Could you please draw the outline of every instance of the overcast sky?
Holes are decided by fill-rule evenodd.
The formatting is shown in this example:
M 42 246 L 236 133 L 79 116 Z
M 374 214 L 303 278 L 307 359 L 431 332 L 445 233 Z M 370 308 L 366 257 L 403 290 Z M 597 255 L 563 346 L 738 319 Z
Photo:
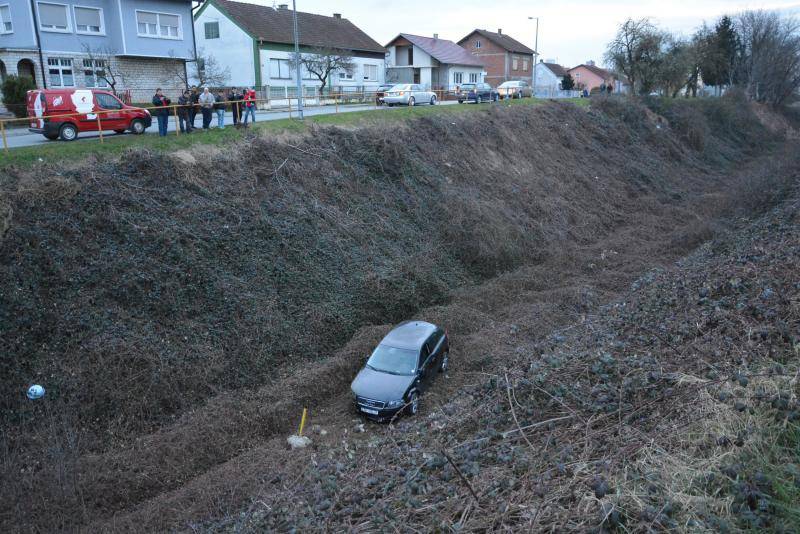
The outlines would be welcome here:
M 327 15 L 337 12 L 349 19 L 381 44 L 385 44 L 400 32 L 431 36 L 437 32 L 440 37 L 456 41 L 475 28 L 497 31 L 498 28 L 533 48 L 536 21 L 528 20 L 529 16 L 540 17 L 539 40 L 540 59 L 555 59 L 566 66 L 574 66 L 592 58 L 601 64 L 604 50 L 619 24 L 628 17 L 650 17 L 666 28 L 688 35 L 704 21 L 712 22 L 725 13 L 733 13 L 746 9 L 779 9 L 800 15 L 800 0 L 558 0 L 297 0 L 297 10 Z M 272 7 L 272 0 L 244 0 Z M 291 0 L 278 0 L 276 4 L 287 3 L 291 6 Z

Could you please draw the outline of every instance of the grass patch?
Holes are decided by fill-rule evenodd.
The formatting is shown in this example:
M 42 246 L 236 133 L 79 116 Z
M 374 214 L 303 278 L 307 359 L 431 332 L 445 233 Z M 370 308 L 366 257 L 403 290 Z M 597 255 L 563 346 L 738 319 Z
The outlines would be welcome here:
M 192 134 L 175 136 L 174 132 L 166 137 L 159 137 L 153 134 L 141 136 L 107 134 L 102 144 L 95 138 L 68 143 L 58 141 L 42 145 L 12 149 L 0 160 L 0 168 L 12 165 L 28 166 L 38 163 L 58 163 L 62 161 L 71 161 L 91 155 L 102 156 L 115 156 L 134 147 L 145 148 L 160 152 L 173 151 L 204 144 L 218 145 L 234 143 L 244 138 L 245 131 L 235 129 L 229 126 L 223 130 L 212 129 L 206 132 L 199 130 Z M 488 109 L 488 106 L 466 105 L 449 105 L 445 106 L 419 106 L 411 108 L 396 108 L 379 111 L 369 110 L 312 116 L 302 122 L 292 119 L 283 119 L 257 122 L 251 131 L 271 133 L 300 132 L 307 130 L 311 125 L 357 126 L 369 123 L 401 121 L 414 117 L 430 115 L 479 112 Z M 525 106 L 540 105 L 548 101 L 539 99 L 527 99 L 501 102 L 501 106 Z M 571 99 L 567 101 L 580 106 L 588 106 L 590 99 Z

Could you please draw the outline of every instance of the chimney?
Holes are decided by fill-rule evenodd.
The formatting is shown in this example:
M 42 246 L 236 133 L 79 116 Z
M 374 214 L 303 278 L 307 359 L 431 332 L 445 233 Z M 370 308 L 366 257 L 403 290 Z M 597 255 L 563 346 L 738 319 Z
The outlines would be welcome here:
M 343 16 L 339 13 L 334 13 L 333 16 L 333 18 L 337 19 L 341 19 L 342 17 Z
M 278 7 L 279 10 L 288 10 L 288 4 L 279 4 Z
M 434 33 L 433 35 L 433 39 L 435 39 L 435 40 L 439 38 L 439 37 L 438 33 Z
M 502 29 L 498 29 L 497 32 L 498 34 L 502 35 Z

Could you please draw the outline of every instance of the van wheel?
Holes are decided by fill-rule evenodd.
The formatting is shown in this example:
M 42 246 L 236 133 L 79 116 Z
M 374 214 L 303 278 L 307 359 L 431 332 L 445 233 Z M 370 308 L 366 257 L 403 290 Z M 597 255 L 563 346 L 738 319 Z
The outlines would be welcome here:
M 130 129 L 133 134 L 140 135 L 144 133 L 146 128 L 143 121 L 138 119 L 134 119 L 131 123 Z
M 59 136 L 59 134 L 43 134 L 45 138 L 46 138 L 49 140 L 57 140 Z
M 117 134 L 123 134 L 127 131 L 124 129 L 117 129 L 113 131 Z
M 69 124 L 65 124 L 60 127 L 59 133 L 59 137 L 64 141 L 74 141 L 77 137 L 78 131 L 75 125 Z

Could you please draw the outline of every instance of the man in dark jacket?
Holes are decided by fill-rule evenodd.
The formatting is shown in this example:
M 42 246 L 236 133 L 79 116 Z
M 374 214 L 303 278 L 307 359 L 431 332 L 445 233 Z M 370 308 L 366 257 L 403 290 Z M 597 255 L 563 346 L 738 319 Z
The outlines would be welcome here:
M 231 109 L 233 117 L 233 121 L 234 125 L 239 124 L 241 117 L 241 103 L 243 96 L 240 90 L 236 88 L 233 88 L 230 94 L 228 99 L 231 103 Z
M 189 121 L 190 108 L 192 107 L 191 100 L 191 94 L 188 89 L 183 92 L 182 97 L 179 97 L 178 102 L 180 106 L 178 109 L 179 126 L 182 133 L 191 133 L 194 128 Z
M 166 136 L 167 132 L 169 115 L 169 108 L 167 107 L 172 102 L 162 94 L 161 88 L 157 88 L 155 94 L 152 99 L 152 104 L 157 108 L 153 110 L 153 114 L 157 117 L 159 134 L 161 136 Z
M 192 129 L 196 129 L 195 122 L 195 118 L 200 110 L 199 99 L 200 94 L 196 86 L 192 86 L 191 91 L 190 98 L 190 102 L 192 105 L 189 109 L 189 122 Z

